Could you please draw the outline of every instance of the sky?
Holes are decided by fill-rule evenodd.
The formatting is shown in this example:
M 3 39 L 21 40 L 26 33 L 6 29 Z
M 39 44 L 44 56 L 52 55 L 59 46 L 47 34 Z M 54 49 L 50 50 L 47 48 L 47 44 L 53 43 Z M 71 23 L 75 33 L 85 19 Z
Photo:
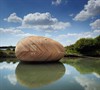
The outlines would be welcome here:
M 19 40 L 25 37 L 34 35 L 35 36 L 42 36 L 51 38 L 59 42 L 64 46 L 70 45 L 76 42 L 78 39 L 83 38 L 94 38 L 99 35 L 100 35 L 100 0 L 0 0 L 0 46 L 9 46 L 13 45 L 15 46 Z

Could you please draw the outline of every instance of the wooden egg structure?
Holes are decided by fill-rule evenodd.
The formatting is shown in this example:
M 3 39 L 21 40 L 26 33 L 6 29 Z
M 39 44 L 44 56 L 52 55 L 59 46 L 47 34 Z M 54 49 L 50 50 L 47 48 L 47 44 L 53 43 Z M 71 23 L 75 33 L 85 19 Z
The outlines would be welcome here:
M 27 37 L 18 42 L 16 46 L 15 51 L 16 57 L 22 61 L 57 61 L 61 59 L 64 55 L 65 50 L 63 46 L 59 43 L 56 41 L 52 40 L 52 39 L 40 36 L 30 36 L 28 37 Z

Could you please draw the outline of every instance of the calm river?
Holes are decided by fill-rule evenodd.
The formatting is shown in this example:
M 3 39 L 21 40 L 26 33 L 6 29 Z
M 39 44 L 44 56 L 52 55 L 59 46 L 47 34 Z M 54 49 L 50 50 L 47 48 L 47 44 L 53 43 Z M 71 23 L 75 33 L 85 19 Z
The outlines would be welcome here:
M 0 65 L 0 90 L 100 90 L 100 60 L 88 58 L 81 58 L 71 59 L 65 58 L 60 62 L 56 63 L 52 63 L 36 64 L 28 64 L 16 61 L 17 60 L 9 59 L 1 60 Z

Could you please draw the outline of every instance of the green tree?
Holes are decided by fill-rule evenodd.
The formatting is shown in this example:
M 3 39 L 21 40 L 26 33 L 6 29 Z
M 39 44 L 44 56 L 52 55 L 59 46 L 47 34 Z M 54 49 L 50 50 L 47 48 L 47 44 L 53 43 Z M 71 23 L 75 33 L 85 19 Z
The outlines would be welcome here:
M 82 38 L 78 40 L 75 44 L 65 47 L 66 49 L 66 54 L 75 54 L 73 53 L 86 55 L 93 56 L 100 56 L 100 35 L 98 36 L 97 37 L 93 39 L 94 38 Z
M 95 48 L 100 49 L 100 35 L 98 36 L 95 38 L 94 37 L 95 43 Z
M 80 39 L 75 43 L 75 47 L 76 51 L 77 51 L 82 54 L 88 55 L 94 53 L 95 49 L 95 45 L 94 41 L 95 43 L 94 39 L 90 38 L 83 38 L 81 39 Z
M 0 57 L 7 57 L 9 55 L 1 50 L 0 51 Z
M 95 41 L 95 47 L 97 55 L 100 55 L 100 35 L 98 36 L 94 39 Z

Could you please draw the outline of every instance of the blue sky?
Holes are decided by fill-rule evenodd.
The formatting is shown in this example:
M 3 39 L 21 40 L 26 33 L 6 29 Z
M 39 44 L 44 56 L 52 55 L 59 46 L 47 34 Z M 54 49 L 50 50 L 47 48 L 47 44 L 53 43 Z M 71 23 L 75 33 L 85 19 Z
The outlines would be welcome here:
M 64 46 L 69 45 L 74 43 L 80 38 L 95 37 L 99 35 L 100 35 L 100 0 L 0 0 L 0 46 L 15 45 L 20 39 L 31 35 L 35 35 L 48 37 L 58 41 L 64 45 Z

